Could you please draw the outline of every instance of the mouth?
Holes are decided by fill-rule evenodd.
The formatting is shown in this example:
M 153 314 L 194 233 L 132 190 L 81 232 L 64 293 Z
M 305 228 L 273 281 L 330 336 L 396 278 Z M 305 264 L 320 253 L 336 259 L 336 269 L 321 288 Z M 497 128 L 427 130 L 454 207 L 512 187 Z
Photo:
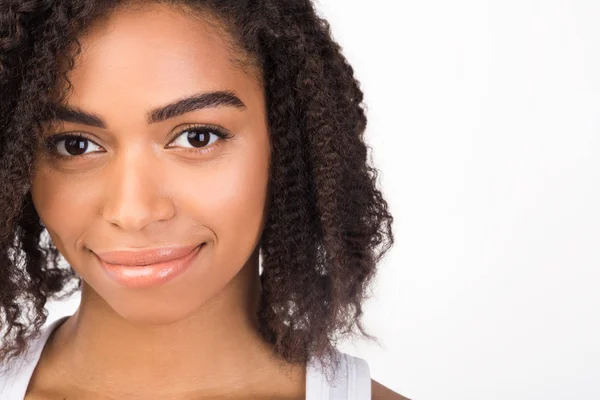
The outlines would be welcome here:
M 112 281 L 123 287 L 134 288 L 151 287 L 164 284 L 183 274 L 187 270 L 191 267 L 203 252 L 202 250 L 206 247 L 206 243 L 202 243 L 201 245 L 194 247 L 185 254 L 177 258 L 173 258 L 171 253 L 159 260 L 161 262 L 147 263 L 149 258 L 129 264 L 118 264 L 107 262 L 102 258 L 97 255 L 96 256 L 104 271 Z M 165 261 L 165 257 L 172 257 Z
M 196 245 L 165 247 L 161 248 L 143 249 L 129 249 L 112 251 L 94 252 L 100 259 L 106 263 L 121 266 L 145 266 L 174 261 L 183 258 L 200 246 Z

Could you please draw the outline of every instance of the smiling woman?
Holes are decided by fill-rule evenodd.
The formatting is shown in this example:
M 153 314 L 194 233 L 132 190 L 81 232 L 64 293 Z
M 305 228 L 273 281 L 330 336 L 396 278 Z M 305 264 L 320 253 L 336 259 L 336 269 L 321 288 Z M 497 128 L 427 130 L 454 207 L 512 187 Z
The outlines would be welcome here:
M 376 184 L 376 170 L 367 164 L 367 148 L 362 137 L 366 125 L 361 92 L 350 67 L 309 0 L 101 1 L 9 1 L 0 19 L 0 177 L 0 305 L 2 324 L 0 399 L 107 398 L 197 399 L 201 398 L 394 399 L 403 398 L 371 379 L 367 361 L 336 350 L 335 341 L 357 331 L 375 341 L 360 325 L 361 306 L 379 260 L 393 243 L 392 217 Z M 47 300 L 64 298 L 81 289 L 81 303 L 75 313 L 45 326 Z M 69 265 L 59 266 L 61 256 Z

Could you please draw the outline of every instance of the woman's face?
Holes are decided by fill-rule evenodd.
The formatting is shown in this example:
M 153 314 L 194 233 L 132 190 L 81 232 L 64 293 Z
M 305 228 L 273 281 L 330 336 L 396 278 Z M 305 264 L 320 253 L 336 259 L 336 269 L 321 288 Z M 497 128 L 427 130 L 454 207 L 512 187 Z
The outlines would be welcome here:
M 74 69 L 69 76 L 73 89 L 66 103 L 69 108 L 95 115 L 86 119 L 64 110 L 58 129 L 45 133 L 45 137 L 63 133 L 84 135 L 84 140 L 61 139 L 49 150 L 40 150 L 33 170 L 32 195 L 35 207 L 54 244 L 89 287 L 118 313 L 129 320 L 160 322 L 180 319 L 190 314 L 227 285 L 246 263 L 258 244 L 264 224 L 270 150 L 264 92 L 261 84 L 231 62 L 231 51 L 216 28 L 166 6 L 147 5 L 143 11 L 119 10 L 108 20 L 92 28 L 81 41 L 83 47 Z M 158 286 L 134 288 L 119 285 L 104 272 L 95 253 L 198 245 L 206 243 L 189 269 L 174 279 Z M 181 99 L 226 90 L 231 96 L 211 96 L 160 111 L 155 111 Z M 217 136 L 215 128 L 200 130 L 210 124 L 231 137 L 225 140 Z

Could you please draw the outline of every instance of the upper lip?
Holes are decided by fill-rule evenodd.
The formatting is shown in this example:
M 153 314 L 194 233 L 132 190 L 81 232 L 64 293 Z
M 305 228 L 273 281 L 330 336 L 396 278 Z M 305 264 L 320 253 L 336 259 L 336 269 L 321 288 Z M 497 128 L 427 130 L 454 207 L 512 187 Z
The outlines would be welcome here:
M 167 262 L 184 257 L 200 245 L 197 244 L 183 247 L 169 247 L 148 249 L 136 250 L 125 250 L 102 252 L 94 252 L 103 261 L 107 263 L 119 265 L 140 266 Z

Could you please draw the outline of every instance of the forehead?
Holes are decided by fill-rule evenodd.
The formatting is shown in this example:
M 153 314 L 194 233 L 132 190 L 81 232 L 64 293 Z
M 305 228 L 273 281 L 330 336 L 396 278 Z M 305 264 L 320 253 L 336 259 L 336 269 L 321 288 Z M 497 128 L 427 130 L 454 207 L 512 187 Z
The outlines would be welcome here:
M 75 60 L 75 67 L 67 74 L 72 86 L 69 103 L 92 108 L 106 107 L 108 98 L 113 109 L 134 104 L 149 108 L 198 91 L 233 90 L 239 93 L 260 89 L 260 83 L 235 61 L 245 58 L 232 44 L 231 37 L 207 14 L 193 14 L 174 7 L 149 3 L 143 7 L 117 9 L 110 17 L 91 26 L 79 40 L 81 44 L 81 52 Z

